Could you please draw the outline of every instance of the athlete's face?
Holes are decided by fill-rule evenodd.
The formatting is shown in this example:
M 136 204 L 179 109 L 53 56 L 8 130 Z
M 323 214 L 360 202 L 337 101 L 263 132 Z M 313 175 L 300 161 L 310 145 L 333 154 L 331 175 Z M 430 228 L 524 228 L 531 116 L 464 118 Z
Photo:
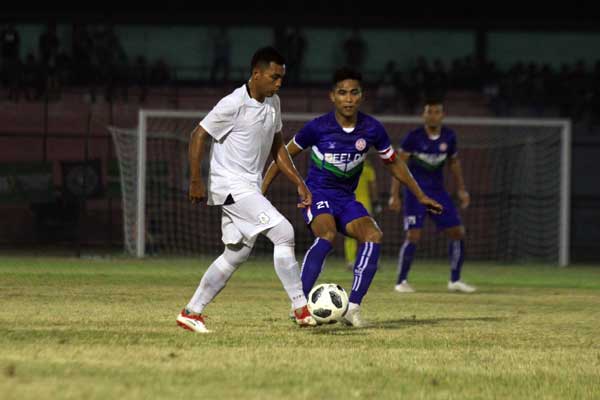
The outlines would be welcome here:
M 285 74 L 285 65 L 280 65 L 270 61 L 270 64 L 266 67 L 256 66 L 253 71 L 252 78 L 261 96 L 270 97 L 279 91 Z
M 330 98 L 334 105 L 337 113 L 347 118 L 351 118 L 357 114 L 362 98 L 362 89 L 359 81 L 350 79 L 338 82 L 330 93 Z
M 433 105 L 425 105 L 423 115 L 424 122 L 426 126 L 433 129 L 437 129 L 442 123 L 444 116 L 443 106 L 440 104 L 435 104 Z

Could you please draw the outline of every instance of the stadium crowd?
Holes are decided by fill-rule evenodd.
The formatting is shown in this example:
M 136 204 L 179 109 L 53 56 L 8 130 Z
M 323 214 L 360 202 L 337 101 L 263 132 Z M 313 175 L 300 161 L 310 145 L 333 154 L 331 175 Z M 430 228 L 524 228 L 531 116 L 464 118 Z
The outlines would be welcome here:
M 378 71 L 366 71 L 366 86 L 375 89 L 375 112 L 415 112 L 423 99 L 430 95 L 444 95 L 449 91 L 465 91 L 483 94 L 493 114 L 500 116 L 514 115 L 517 110 L 525 110 L 525 115 L 598 119 L 600 104 L 600 58 L 593 66 L 580 60 L 558 66 L 522 60 L 507 68 L 500 68 L 492 61 L 482 62 L 470 55 L 445 63 L 440 59 L 430 60 L 419 56 L 411 67 L 402 67 L 391 59 Z M 144 56 L 127 54 L 111 24 L 94 25 L 72 24 L 69 43 L 61 43 L 55 23 L 50 23 L 39 37 L 37 51 L 22 55 L 19 30 L 11 23 L 0 28 L 0 79 L 7 101 L 55 101 L 60 99 L 62 89 L 66 87 L 89 87 L 92 102 L 101 96 L 107 101 L 117 99 L 128 100 L 128 89 L 134 87 L 141 89 L 137 101 L 144 102 L 148 87 L 173 84 L 177 83 L 177 67 L 168 65 L 163 58 L 148 61 Z M 300 26 L 279 26 L 274 29 L 274 45 L 281 50 L 288 62 L 286 86 L 309 85 L 304 60 L 308 42 Z M 194 83 L 214 86 L 231 83 L 231 41 L 227 27 L 222 27 L 212 37 L 212 58 L 207 80 Z M 369 53 L 368 44 L 355 28 L 349 37 L 340 44 L 346 64 L 363 71 Z

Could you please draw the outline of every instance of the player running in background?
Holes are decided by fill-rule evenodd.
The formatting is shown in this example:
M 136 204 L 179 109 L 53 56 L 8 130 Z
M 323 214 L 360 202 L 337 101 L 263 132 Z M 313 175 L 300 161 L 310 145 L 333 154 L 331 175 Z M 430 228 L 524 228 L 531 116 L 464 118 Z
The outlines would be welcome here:
M 360 305 L 369 287 L 377 269 L 382 233 L 363 205 L 355 199 L 355 191 L 369 148 L 374 147 L 393 176 L 406 184 L 423 206 L 441 212 L 441 205 L 426 196 L 412 177 L 406 165 L 398 158 L 381 123 L 374 118 L 358 111 L 362 99 L 361 74 L 351 69 L 343 68 L 335 72 L 330 97 L 335 110 L 306 123 L 286 146 L 292 158 L 305 149 L 311 148 L 311 163 L 306 183 L 313 196 L 313 204 L 303 209 L 304 217 L 316 239 L 304 257 L 301 275 L 304 294 L 308 294 L 315 283 L 322 269 L 327 255 L 331 250 L 337 231 L 358 240 L 360 244 L 354 266 L 354 279 L 349 298 L 350 304 L 342 322 L 358 327 L 366 325 L 360 314 Z M 263 181 L 263 194 L 266 190 L 279 171 L 277 163 L 271 163 Z
M 224 287 L 233 273 L 249 256 L 258 234 L 262 233 L 273 242 L 275 270 L 291 301 L 297 323 L 301 326 L 316 325 L 306 306 L 307 302 L 303 292 L 298 265 L 294 252 L 294 231 L 292 225 L 261 193 L 262 172 L 268 156 L 272 155 L 278 166 L 297 187 L 300 200 L 299 207 L 306 207 L 311 205 L 311 194 L 292 162 L 283 142 L 281 131 L 282 125 L 279 98 L 276 94 L 280 87 L 285 73 L 284 59 L 273 47 L 258 49 L 251 60 L 252 74 L 250 80 L 219 101 L 216 105 L 192 132 L 189 148 L 190 180 L 189 197 L 192 203 L 198 203 L 206 197 L 208 205 L 220 205 L 222 210 L 222 238 L 226 249 L 207 269 L 190 301 L 177 317 L 177 324 L 186 329 L 202 333 L 208 331 L 202 314 L 205 308 Z M 210 136 L 212 140 L 210 159 L 210 169 L 207 186 L 202 182 L 201 167 L 205 142 Z
M 425 102 L 423 115 L 424 125 L 408 133 L 401 144 L 400 158 L 407 163 L 414 177 L 426 194 L 443 205 L 444 211 L 440 214 L 431 216 L 439 229 L 444 229 L 449 239 L 450 278 L 447 290 L 469 293 L 477 289 L 459 280 L 464 259 L 464 243 L 465 231 L 457 211 L 443 183 L 443 166 L 447 163 L 455 179 L 461 208 L 466 209 L 470 202 L 470 197 L 465 187 L 460 160 L 458 156 L 456 133 L 442 124 L 444 116 L 443 103 L 439 100 L 432 99 Z M 404 208 L 400 196 L 400 183 L 393 178 L 391 185 L 389 207 L 398 213 L 403 207 L 404 215 L 404 228 L 407 233 L 399 254 L 397 283 L 394 290 L 400 293 L 408 293 L 416 291 L 409 285 L 407 280 L 417 245 L 420 239 L 426 213 L 425 209 L 410 191 L 404 190 Z

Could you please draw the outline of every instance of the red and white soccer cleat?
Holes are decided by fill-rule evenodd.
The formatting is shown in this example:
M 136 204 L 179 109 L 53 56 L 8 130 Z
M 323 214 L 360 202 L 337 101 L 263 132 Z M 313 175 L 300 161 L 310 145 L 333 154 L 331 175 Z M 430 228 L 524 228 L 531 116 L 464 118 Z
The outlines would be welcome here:
M 191 314 L 184 308 L 180 313 L 177 318 L 177 324 L 184 329 L 192 331 L 198 333 L 209 333 L 210 331 L 206 328 L 204 318 L 201 314 Z
M 298 326 L 303 327 L 312 326 L 316 326 L 317 324 L 316 320 L 312 316 L 309 311 L 306 305 L 298 309 L 294 310 L 294 314 L 295 320 Z

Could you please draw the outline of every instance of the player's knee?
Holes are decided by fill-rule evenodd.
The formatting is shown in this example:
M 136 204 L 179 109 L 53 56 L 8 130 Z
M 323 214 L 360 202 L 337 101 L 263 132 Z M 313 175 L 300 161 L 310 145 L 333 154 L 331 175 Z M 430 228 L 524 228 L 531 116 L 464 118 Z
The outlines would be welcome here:
M 272 243 L 276 246 L 283 245 L 283 246 L 294 247 L 294 231 L 293 227 L 289 221 L 284 218 L 281 222 L 267 231 L 266 235 Z
M 420 240 L 421 236 L 420 231 L 410 230 L 407 233 L 406 238 L 408 241 L 414 244 L 417 244 Z
M 365 242 L 369 242 L 376 243 L 378 244 L 382 242 L 383 234 L 380 230 L 370 230 L 365 236 Z
M 235 269 L 236 268 L 247 260 L 251 252 L 252 248 L 247 246 L 243 244 L 238 244 L 232 245 L 230 244 L 225 247 L 225 250 L 223 254 L 223 258 L 226 262 L 228 264 Z
M 463 240 L 465 236 L 465 230 L 463 226 L 459 226 L 457 227 L 452 228 L 448 231 L 448 235 L 451 240 Z
M 335 239 L 336 235 L 337 234 L 333 231 L 329 231 L 329 230 L 318 234 L 317 236 L 330 242 L 331 243 L 333 243 Z

